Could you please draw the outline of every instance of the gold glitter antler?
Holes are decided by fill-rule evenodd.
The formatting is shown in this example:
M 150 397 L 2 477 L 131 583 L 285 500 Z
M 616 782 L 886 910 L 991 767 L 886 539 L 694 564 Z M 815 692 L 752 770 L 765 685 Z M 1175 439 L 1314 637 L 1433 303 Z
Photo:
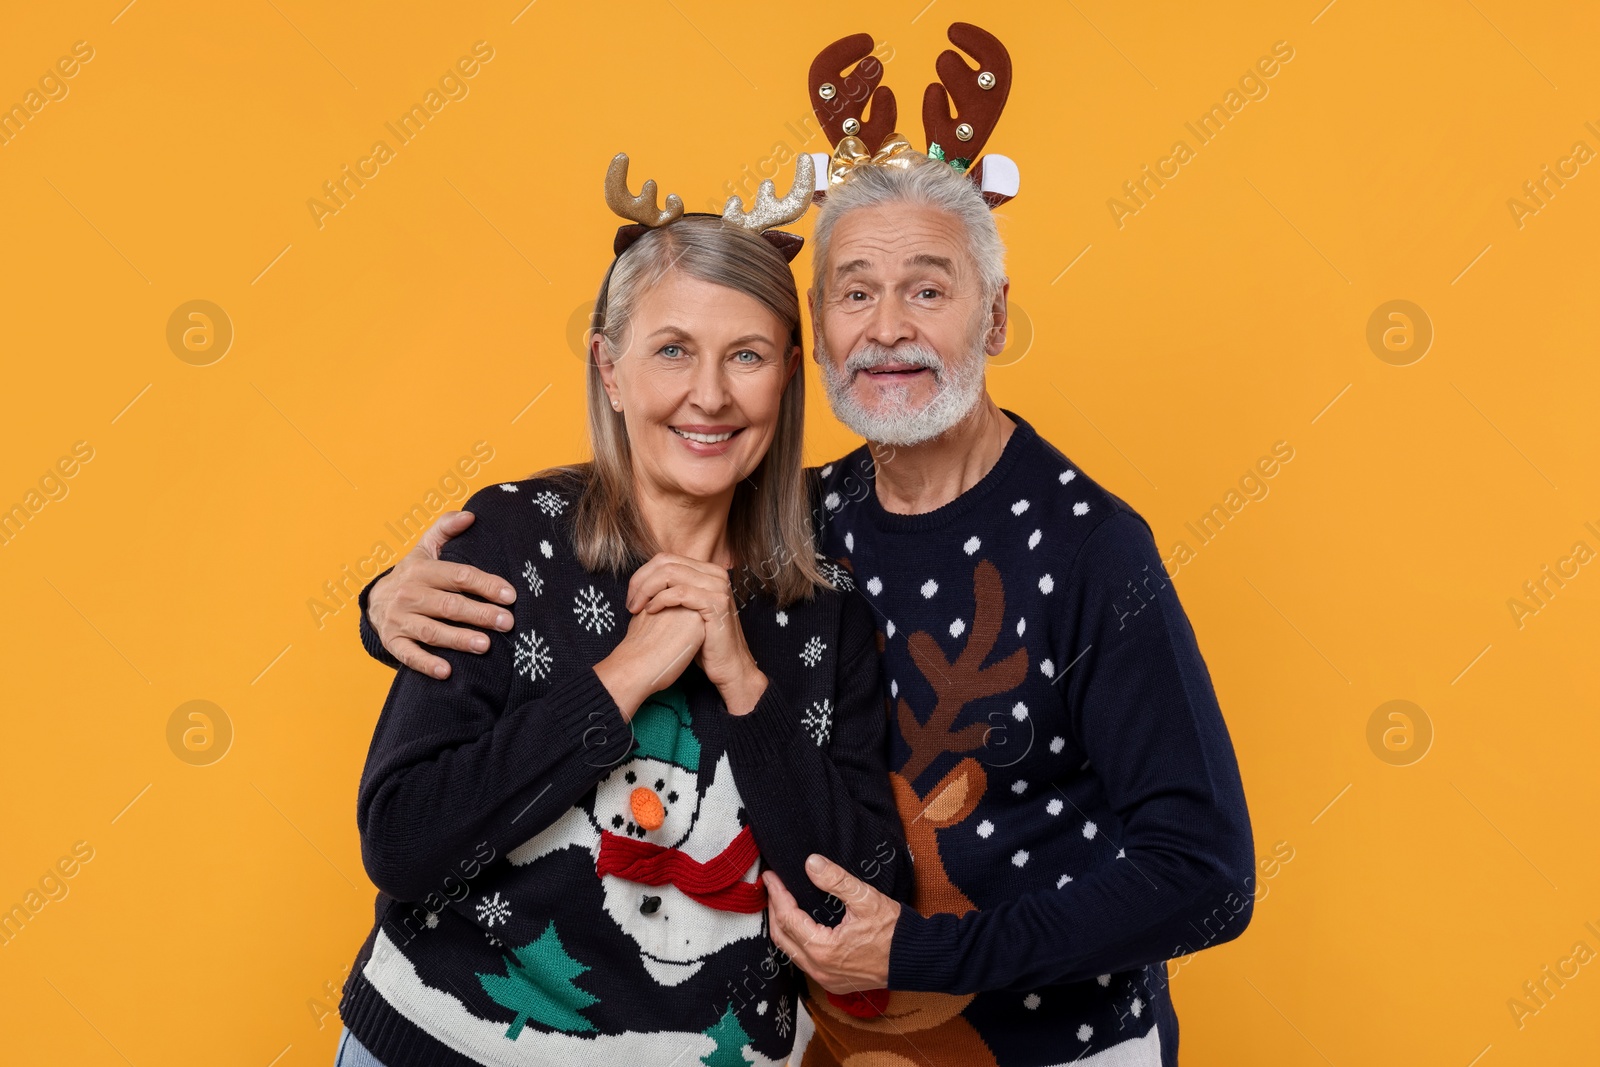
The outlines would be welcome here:
M 682 217 L 685 205 L 677 194 L 667 194 L 665 209 L 657 205 L 657 186 L 654 180 L 647 178 L 638 197 L 631 194 L 627 178 L 629 160 L 626 153 L 618 153 L 609 164 L 605 182 L 605 195 L 608 206 L 619 216 L 650 228 L 662 226 Z
M 759 185 L 754 205 L 746 212 L 740 196 L 730 196 L 723 213 L 724 220 L 755 233 L 796 221 L 804 214 L 811 203 L 814 189 L 814 165 L 810 154 L 802 153 L 797 156 L 795 176 L 789 192 L 781 199 L 776 198 L 774 182 L 768 178 Z

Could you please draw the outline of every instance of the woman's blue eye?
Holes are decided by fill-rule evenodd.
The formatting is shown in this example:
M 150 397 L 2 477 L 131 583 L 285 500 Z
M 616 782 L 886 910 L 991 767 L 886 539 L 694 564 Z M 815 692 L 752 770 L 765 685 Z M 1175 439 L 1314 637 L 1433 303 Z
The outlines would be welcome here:
M 752 364 L 760 362 L 762 358 L 759 353 L 749 350 L 743 350 L 735 354 L 735 359 L 746 364 Z M 743 357 L 749 357 L 748 359 Z
M 671 358 L 675 358 L 683 353 L 681 346 L 674 344 L 667 344 L 660 349 L 660 354 Z

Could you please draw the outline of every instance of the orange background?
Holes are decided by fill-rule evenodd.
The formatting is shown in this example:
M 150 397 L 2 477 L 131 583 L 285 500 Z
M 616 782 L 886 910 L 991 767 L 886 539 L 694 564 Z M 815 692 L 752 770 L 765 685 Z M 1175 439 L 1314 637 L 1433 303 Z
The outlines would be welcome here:
M 1583 143 L 1600 150 L 1595 10 L 1505 3 L 1231 3 L 1188 10 L 1104 2 L 994 6 L 952 1 L 753 8 L 697 0 L 328 6 L 293 0 L 12 5 L 0 34 L 0 104 L 20 102 L 79 40 L 94 53 L 0 150 L 7 253 L 0 257 L 0 348 L 6 359 L 0 506 L 41 505 L 0 550 L 7 666 L 0 907 L 19 903 L 78 841 L 93 855 L 0 951 L 0 1024 L 7 1063 L 296 1065 L 332 1062 L 337 989 L 373 917 L 354 821 L 355 786 L 390 675 L 359 652 L 353 608 L 317 617 L 307 603 L 371 551 L 477 441 L 493 448 L 470 490 L 582 453 L 581 366 L 571 340 L 607 262 L 613 226 L 599 189 L 613 151 L 705 211 L 744 166 L 824 144 L 809 117 L 804 72 L 823 43 L 861 29 L 883 41 L 906 132 L 921 144 L 919 99 L 950 21 L 978 20 L 1009 44 L 1018 75 L 991 149 L 1019 161 L 1023 194 L 1002 211 L 1019 335 L 990 373 L 991 390 L 1151 521 L 1164 552 L 1190 544 L 1176 577 L 1239 751 L 1260 855 L 1288 843 L 1244 938 L 1174 966 L 1185 1064 L 1555 1064 L 1595 1055 L 1600 968 L 1590 962 L 1539 1004 L 1522 987 L 1599 937 L 1600 859 L 1594 844 L 1599 565 L 1589 561 L 1519 620 L 1507 603 L 1582 543 L 1600 550 L 1593 324 L 1600 175 L 1592 161 L 1520 220 L 1507 202 Z M 494 54 L 408 145 L 385 130 L 481 40 Z M 1186 531 L 1280 440 L 1295 454 L 1204 547 Z M 1282 40 L 1294 53 L 1208 145 L 1186 130 Z M 189 351 L 168 346 L 168 318 L 191 299 L 214 302 L 233 325 L 230 348 Z M 1369 347 L 1368 318 L 1396 298 L 1418 306 L 1435 334 L 1429 349 Z M 395 155 L 320 228 L 306 203 L 382 138 Z M 1194 156 L 1119 227 L 1108 201 L 1181 138 Z M 821 404 L 813 367 L 810 458 L 824 462 L 853 445 Z M 189 700 L 216 704 L 211 740 L 168 727 Z M 28 497 L 80 440 L 93 454 L 72 475 Z M 1407 719 L 1370 719 L 1390 700 L 1411 701 Z

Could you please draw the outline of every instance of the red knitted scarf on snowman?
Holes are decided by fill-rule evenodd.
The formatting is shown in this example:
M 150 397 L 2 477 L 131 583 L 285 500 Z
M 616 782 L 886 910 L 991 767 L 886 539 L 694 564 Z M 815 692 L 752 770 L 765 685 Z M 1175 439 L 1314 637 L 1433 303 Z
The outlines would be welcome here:
M 760 856 L 750 828 L 746 826 L 720 854 L 704 862 L 697 861 L 680 850 L 603 831 L 596 866 L 596 876 L 612 874 L 627 880 L 653 886 L 672 884 L 690 898 L 716 910 L 748 914 L 762 911 L 768 902 L 765 887 L 759 880 L 752 883 L 741 881 L 742 876 Z

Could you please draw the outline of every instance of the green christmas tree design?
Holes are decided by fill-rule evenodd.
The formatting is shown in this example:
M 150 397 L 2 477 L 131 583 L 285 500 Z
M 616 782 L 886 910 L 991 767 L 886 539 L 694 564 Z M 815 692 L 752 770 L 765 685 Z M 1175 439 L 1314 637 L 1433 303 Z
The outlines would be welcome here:
M 750 1043 L 750 1037 L 740 1024 L 730 1002 L 719 1021 L 702 1033 L 716 1041 L 716 1048 L 707 1056 L 701 1057 L 701 1062 L 707 1067 L 752 1067 L 753 1062 L 744 1055 L 743 1048 Z
M 595 1027 L 580 1011 L 598 1002 L 597 998 L 573 983 L 574 979 L 591 968 L 579 963 L 566 952 L 552 921 L 536 941 L 514 949 L 516 960 L 506 956 L 506 975 L 476 974 L 484 989 L 498 1004 L 517 1013 L 505 1036 L 515 1042 L 528 1019 L 567 1033 L 595 1031 Z

